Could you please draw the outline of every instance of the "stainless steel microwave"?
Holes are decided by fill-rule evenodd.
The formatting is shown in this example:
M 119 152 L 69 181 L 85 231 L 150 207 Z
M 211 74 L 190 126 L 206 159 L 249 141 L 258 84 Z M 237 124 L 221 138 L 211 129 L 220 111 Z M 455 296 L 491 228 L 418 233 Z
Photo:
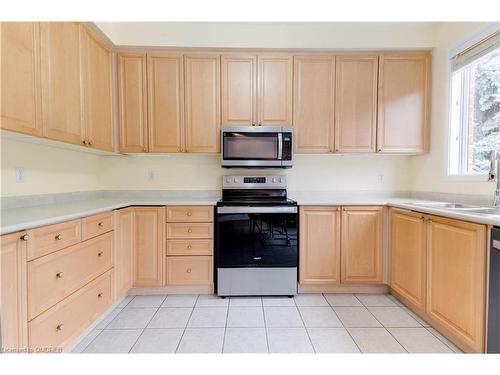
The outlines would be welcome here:
M 291 127 L 287 126 L 223 126 L 221 130 L 221 163 L 222 167 L 231 168 L 231 167 L 286 168 L 292 167 L 293 153 L 293 132 Z

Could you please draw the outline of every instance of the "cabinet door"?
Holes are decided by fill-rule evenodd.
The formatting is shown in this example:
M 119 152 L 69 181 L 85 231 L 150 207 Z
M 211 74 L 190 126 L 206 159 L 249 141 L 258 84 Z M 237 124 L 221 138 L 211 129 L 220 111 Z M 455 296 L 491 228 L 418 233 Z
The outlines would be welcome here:
M 0 306 L 1 341 L 3 352 L 26 350 L 28 345 L 27 308 L 27 273 L 26 269 L 27 265 L 27 242 L 20 238 L 27 233 L 23 232 L 15 233 L 1 236 L 0 259 L 0 293 L 1 297 Z
M 417 153 L 425 152 L 427 148 L 427 129 L 429 118 L 429 95 L 431 74 L 430 69 L 431 56 L 427 54 L 398 54 L 396 55 L 384 55 L 380 56 L 378 98 L 378 121 L 377 144 L 378 151 L 398 153 L 398 152 Z
M 292 81 L 293 77 L 292 72 L 293 64 L 293 60 L 292 56 L 258 56 L 258 121 L 259 125 L 288 125 L 292 124 Z
M 114 261 L 114 281 L 115 285 L 114 289 L 115 293 L 115 299 L 119 298 L 125 295 L 132 286 L 132 259 L 135 240 L 134 235 L 135 233 L 134 208 L 128 208 L 115 211 L 115 238 Z
M 257 62 L 256 56 L 233 55 L 222 55 L 221 60 L 222 88 L 222 124 L 229 125 L 250 125 L 255 124 L 257 120 L 256 116 L 257 74 L 256 66 Z
M 484 350 L 485 321 L 486 269 L 486 226 L 482 225 L 437 217 L 432 217 L 428 227 L 429 235 L 427 254 L 427 313 L 433 325 L 446 331 L 458 346 L 467 351 L 480 352 Z
M 185 57 L 184 61 L 185 75 L 185 120 L 186 152 L 220 152 L 220 55 L 191 55 Z
M 84 138 L 89 146 L 99 149 L 110 151 L 114 151 L 113 142 L 114 141 L 112 87 L 112 52 L 100 42 L 84 28 L 82 36 L 83 69 L 84 105 L 85 131 Z
M 39 24 L 31 22 L 0 22 L 1 46 L 1 123 L 0 128 L 35 135 L 42 135 L 40 82 L 39 47 Z
M 184 119 L 183 108 L 183 76 L 182 55 L 158 54 L 148 54 L 148 108 L 149 152 L 182 152 L 184 147 L 183 124 Z
M 340 209 L 337 207 L 329 207 L 301 206 L 300 211 L 300 259 L 299 282 L 305 284 L 336 284 L 340 282 Z
M 353 207 L 342 207 L 342 236 L 341 267 L 342 283 L 381 283 L 383 278 L 383 207 L 373 207 L 353 206 Z
M 335 152 L 376 152 L 376 125 L 377 103 L 377 82 L 378 56 L 342 56 L 336 57 L 335 133 Z
M 391 209 L 390 221 L 391 265 L 391 278 L 390 285 L 392 290 L 404 299 L 405 302 L 422 313 L 425 313 L 426 279 L 426 226 L 424 222 L 424 217 L 421 213 Z
M 159 286 L 163 284 L 163 267 L 164 249 L 165 211 L 163 207 L 137 207 L 134 211 L 135 228 L 134 241 L 133 268 L 134 266 L 133 281 L 133 286 Z
M 56 140 L 77 144 L 83 144 L 83 109 L 81 73 L 81 27 L 78 23 L 66 22 L 50 22 L 40 24 L 42 103 L 43 127 L 44 136 Z
M 295 56 L 294 61 L 294 107 L 293 121 L 295 144 L 295 151 L 299 153 L 326 153 L 332 151 L 334 132 L 334 91 L 335 69 L 335 58 L 331 56 Z
M 118 54 L 119 101 L 120 127 L 120 152 L 148 152 L 147 106 L 146 75 L 146 54 Z

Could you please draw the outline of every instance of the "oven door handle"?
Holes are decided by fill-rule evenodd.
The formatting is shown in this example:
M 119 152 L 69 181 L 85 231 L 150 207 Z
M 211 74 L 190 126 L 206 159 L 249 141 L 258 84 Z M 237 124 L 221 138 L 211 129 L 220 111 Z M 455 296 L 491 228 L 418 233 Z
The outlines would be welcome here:
M 297 213 L 298 211 L 297 206 L 288 206 L 286 207 L 280 206 L 258 207 L 246 206 L 225 206 L 221 207 L 217 207 L 217 214 L 239 214 L 262 213 L 267 213 L 271 214 L 284 213 Z
M 278 160 L 282 160 L 283 148 L 283 137 L 281 132 L 277 134 L 278 138 L 278 153 L 277 158 Z

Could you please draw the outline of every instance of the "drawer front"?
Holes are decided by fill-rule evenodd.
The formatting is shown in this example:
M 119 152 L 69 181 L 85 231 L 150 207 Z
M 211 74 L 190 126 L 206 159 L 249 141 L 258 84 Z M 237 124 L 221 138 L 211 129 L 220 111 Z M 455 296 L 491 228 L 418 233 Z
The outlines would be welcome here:
M 213 283 L 213 256 L 169 256 L 167 259 L 166 273 L 167 277 L 167 285 L 204 285 Z
M 167 223 L 167 239 L 208 239 L 213 238 L 213 223 Z
M 28 261 L 46 255 L 64 248 L 81 242 L 81 219 L 75 220 L 34 229 L 28 231 L 29 240 L 28 241 Z
M 83 240 L 89 239 L 113 230 L 113 217 L 112 213 L 108 212 L 108 213 L 99 214 L 82 219 L 82 236 Z
M 213 206 L 168 206 L 167 209 L 167 222 L 213 222 Z
M 35 351 L 45 348 L 63 348 L 73 341 L 80 334 L 111 305 L 112 301 L 111 291 L 112 271 L 110 270 L 88 284 L 36 318 L 29 323 L 29 344 L 31 350 Z
M 167 240 L 167 255 L 213 255 L 213 239 L 195 239 L 193 240 Z
M 35 260 L 28 263 L 28 309 L 29 319 L 32 319 L 87 283 L 112 267 L 113 231 L 101 236 Z

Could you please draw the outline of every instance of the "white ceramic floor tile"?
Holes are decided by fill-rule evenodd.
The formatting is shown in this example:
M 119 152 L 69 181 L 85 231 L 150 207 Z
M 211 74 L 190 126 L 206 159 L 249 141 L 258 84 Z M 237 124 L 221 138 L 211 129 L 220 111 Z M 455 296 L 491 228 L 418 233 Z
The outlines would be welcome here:
M 122 310 L 121 308 L 116 308 L 110 312 L 96 325 L 95 329 L 101 330 L 106 328 L 113 320 Z
M 121 309 L 125 307 L 133 300 L 134 296 L 125 296 L 125 298 L 120 302 L 116 308 L 119 309 Z
M 227 328 L 226 330 L 223 353 L 267 353 L 268 351 L 266 333 L 265 328 Z
M 85 336 L 71 351 L 73 353 L 81 353 L 102 331 L 103 330 L 100 330 L 94 329 Z
M 257 307 L 262 306 L 262 298 L 260 297 L 231 297 L 230 300 L 230 306 L 246 307 Z
M 299 294 L 293 297 L 298 307 L 299 306 L 329 306 L 328 302 L 326 300 L 323 296 L 322 294 Z
M 406 351 L 392 336 L 385 328 L 349 328 L 348 330 L 357 345 L 363 353 L 406 353 Z
M 335 313 L 331 307 L 298 307 L 303 320 L 306 327 L 342 327 L 342 324 Z
M 125 330 L 104 330 L 88 345 L 84 351 L 84 353 L 128 353 L 140 335 L 143 330 L 137 329 L 127 329 Z
M 293 298 L 285 297 L 262 297 L 262 300 L 263 306 L 274 307 L 294 307 L 296 306 Z
M 396 305 L 401 307 L 405 305 L 397 299 L 394 295 L 388 294 L 387 297 L 396 304 Z
M 397 306 L 395 302 L 389 298 L 387 294 L 356 294 L 355 296 L 359 299 L 364 306 Z
M 385 327 L 421 327 L 421 325 L 401 307 L 395 306 L 397 307 L 368 307 L 369 310 L 381 324 Z
M 301 317 L 296 307 L 264 307 L 265 323 L 267 327 L 303 327 L 304 325 Z
M 362 306 L 361 302 L 352 294 L 326 294 L 325 297 L 328 302 L 330 305 L 335 307 L 340 306 L 344 307 L 357 306 Z
M 224 339 L 224 328 L 187 328 L 185 331 L 178 348 L 177 353 L 221 353 Z
M 145 329 L 131 350 L 132 353 L 175 353 L 178 346 L 184 330 L 182 329 Z
M 313 353 L 314 351 L 307 332 L 304 328 L 268 328 L 267 332 L 269 348 L 270 353 Z
M 190 316 L 193 309 L 189 307 L 187 308 L 160 308 L 153 317 L 148 325 L 148 328 L 185 328 Z
M 454 344 L 441 334 L 435 329 L 431 327 L 427 327 L 426 329 L 441 341 L 450 348 L 453 352 L 458 353 L 462 353 L 462 350 L 456 346 Z
M 162 304 L 166 297 L 165 295 L 138 295 L 134 297 L 134 299 L 125 307 L 128 308 L 149 308 L 153 307 L 158 308 Z
M 263 311 L 262 307 L 236 307 L 230 306 L 228 314 L 227 327 L 265 327 Z
M 222 298 L 215 295 L 200 295 L 196 303 L 196 307 L 227 307 L 229 303 L 229 298 Z
M 359 350 L 355 343 L 345 328 L 308 328 L 307 330 L 316 353 L 359 353 Z
M 430 327 L 430 324 L 416 314 L 406 307 L 405 306 L 401 306 L 405 312 L 406 312 L 411 316 L 424 327 Z
M 157 310 L 156 308 L 131 308 L 129 309 L 125 308 L 120 312 L 106 328 L 107 329 L 141 329 L 146 327 L 153 316 Z
M 162 307 L 194 307 L 197 299 L 199 295 L 168 295 L 162 305 Z
M 190 319 L 188 323 L 188 327 L 194 327 L 198 328 L 209 327 L 226 327 L 227 307 L 206 307 L 200 308 L 196 307 L 193 311 L 191 315 Z
M 452 353 L 454 352 L 425 328 L 389 328 L 388 330 L 405 349 L 410 353 Z
M 344 326 L 347 327 L 380 327 L 382 326 L 368 310 L 367 308 L 363 307 L 333 307 L 334 310 Z

